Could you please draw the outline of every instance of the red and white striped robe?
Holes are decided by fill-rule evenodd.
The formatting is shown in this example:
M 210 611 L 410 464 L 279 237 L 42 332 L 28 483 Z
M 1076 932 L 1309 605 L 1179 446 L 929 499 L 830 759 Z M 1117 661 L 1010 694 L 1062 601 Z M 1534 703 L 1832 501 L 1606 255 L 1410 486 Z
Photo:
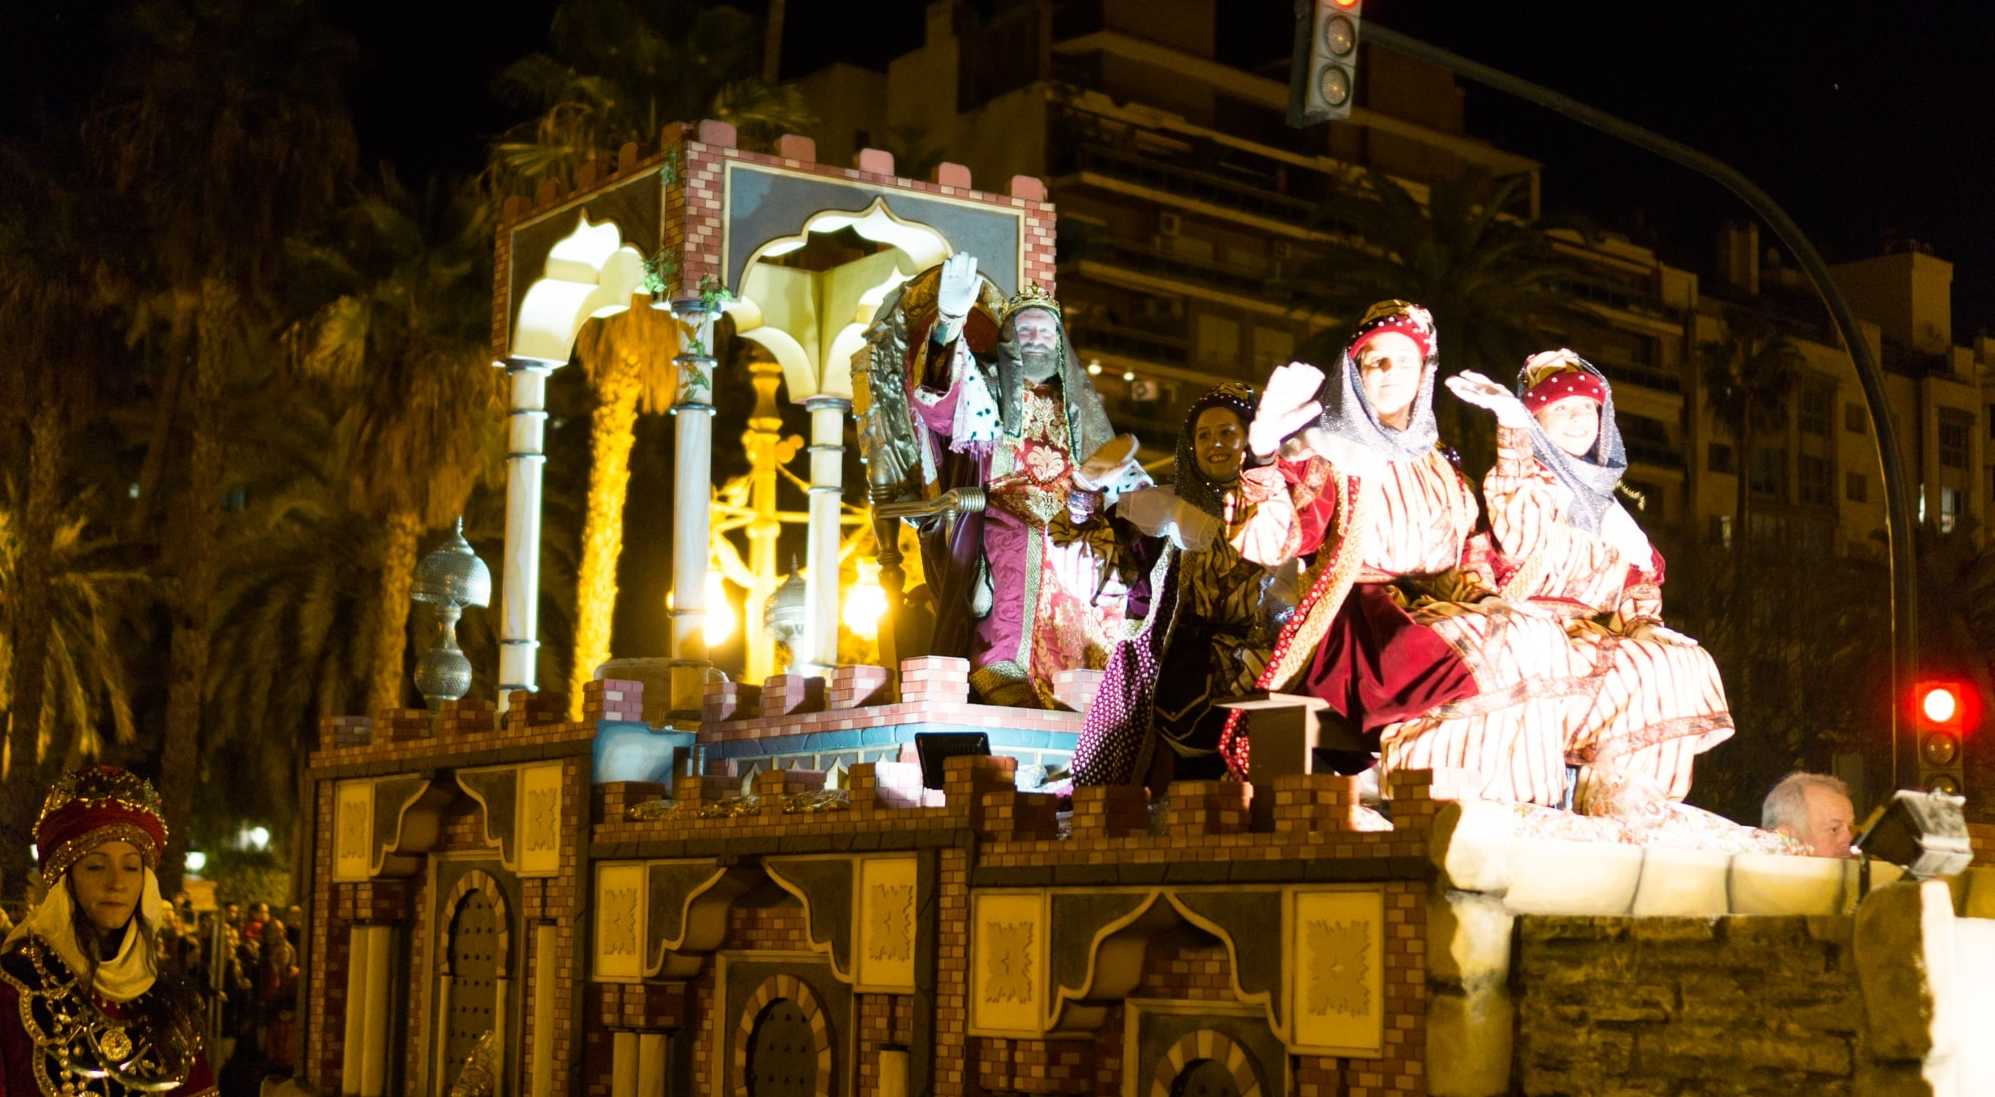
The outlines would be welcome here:
M 1379 758 L 1384 769 L 1459 769 L 1487 798 L 1556 804 L 1562 800 L 1565 768 L 1564 730 L 1590 701 L 1593 668 L 1584 650 L 1568 642 L 1562 619 L 1536 605 L 1504 602 L 1466 563 L 1487 555 L 1474 533 L 1478 509 L 1473 493 L 1445 454 L 1438 449 L 1416 460 L 1391 462 L 1365 478 L 1341 476 L 1322 458 L 1281 466 L 1290 483 L 1289 506 L 1264 504 L 1237 542 L 1247 558 L 1271 565 L 1296 554 L 1318 553 L 1308 592 L 1279 639 L 1261 686 L 1281 690 L 1295 681 L 1326 636 L 1354 583 L 1385 584 L 1416 624 L 1433 632 L 1459 656 L 1474 678 L 1476 694 L 1382 728 Z
M 1483 482 L 1491 529 L 1499 554 L 1497 573 L 1505 600 L 1530 602 L 1564 618 L 1566 635 L 1580 656 L 1599 669 L 1592 703 L 1573 717 L 1564 735 L 1568 762 L 1583 767 L 1579 800 L 1585 810 L 1588 788 L 1608 772 L 1653 780 L 1674 801 L 1688 793 L 1694 757 L 1730 737 L 1734 730 L 1717 667 L 1696 641 L 1663 627 L 1661 609 L 1662 558 L 1636 539 L 1597 536 L 1567 523 L 1572 495 L 1534 455 L 1526 431 L 1499 430 L 1498 460 Z

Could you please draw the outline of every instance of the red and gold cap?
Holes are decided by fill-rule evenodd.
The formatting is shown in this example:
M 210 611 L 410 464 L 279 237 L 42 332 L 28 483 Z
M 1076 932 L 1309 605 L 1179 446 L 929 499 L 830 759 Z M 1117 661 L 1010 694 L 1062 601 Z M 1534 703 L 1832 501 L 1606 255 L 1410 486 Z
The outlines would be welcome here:
M 139 850 L 146 866 L 156 871 L 168 834 L 158 793 L 149 782 L 124 769 L 112 766 L 97 766 L 73 771 L 63 776 L 49 792 L 35 825 L 35 839 L 43 879 L 52 882 L 60 878 L 76 861 L 96 847 L 112 841 L 127 841 Z
M 1376 303 L 1369 308 L 1358 325 L 1348 346 L 1347 353 L 1354 361 L 1363 345 L 1378 336 L 1389 332 L 1406 336 L 1417 345 L 1424 361 L 1433 357 L 1436 349 L 1436 328 L 1430 312 L 1423 307 L 1403 300 L 1394 299 Z
M 1571 396 L 1583 396 L 1598 404 L 1605 404 L 1608 394 L 1605 382 L 1572 351 L 1562 348 L 1554 351 L 1540 353 L 1527 360 L 1523 373 L 1524 390 L 1521 399 L 1526 408 L 1533 413 L 1554 402 Z

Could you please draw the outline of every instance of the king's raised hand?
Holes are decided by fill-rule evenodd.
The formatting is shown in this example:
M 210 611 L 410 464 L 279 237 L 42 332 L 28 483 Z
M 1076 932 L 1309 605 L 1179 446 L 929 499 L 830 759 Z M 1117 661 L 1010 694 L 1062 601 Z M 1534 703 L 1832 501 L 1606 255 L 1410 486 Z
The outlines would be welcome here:
M 937 292 L 937 306 L 944 319 L 962 321 L 976 301 L 978 286 L 976 258 L 967 252 L 960 252 L 944 259 Z

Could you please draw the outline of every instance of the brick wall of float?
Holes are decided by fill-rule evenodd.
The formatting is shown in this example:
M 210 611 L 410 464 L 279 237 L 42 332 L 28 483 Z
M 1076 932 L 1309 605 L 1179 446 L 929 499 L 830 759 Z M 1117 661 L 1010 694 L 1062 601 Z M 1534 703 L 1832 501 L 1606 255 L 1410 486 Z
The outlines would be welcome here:
M 381 776 L 541 759 L 541 748 L 583 744 L 594 738 L 597 720 L 630 720 L 634 706 L 607 692 L 628 683 L 594 682 L 585 690 L 585 721 L 565 722 L 566 700 L 560 696 L 518 694 L 504 719 L 488 702 L 446 703 L 438 713 L 402 709 L 367 717 L 330 717 L 321 726 L 320 749 L 310 757 L 316 777 L 310 958 L 306 992 L 309 1009 L 304 1068 L 312 1085 L 336 1091 L 343 1065 L 348 935 L 354 924 L 395 924 L 399 986 L 393 999 L 404 1044 L 400 1083 L 433 1082 L 437 1073 L 455 1066 L 434 1061 L 435 1008 L 431 952 L 442 936 L 424 873 L 357 883 L 332 882 L 335 783 L 344 774 Z M 556 927 L 552 1057 L 556 1092 L 567 1089 L 579 1047 L 577 998 L 580 939 L 577 921 L 584 897 L 578 882 L 591 808 L 588 759 L 572 756 L 561 759 L 563 792 L 558 838 L 560 868 L 554 878 L 516 880 L 518 894 L 507 896 L 510 977 L 517 976 L 524 1027 L 511 1038 L 521 1050 L 518 1066 L 530 1079 L 533 1024 L 531 1004 L 536 987 L 535 927 L 551 923 Z M 493 876 L 505 875 L 496 849 L 486 842 L 479 810 L 469 796 L 460 796 L 442 820 L 434 854 L 479 854 Z
M 862 149 L 850 167 L 816 162 L 814 141 L 796 134 L 779 137 L 770 153 L 739 149 L 734 126 L 710 120 L 693 125 L 675 123 L 664 127 L 656 150 L 645 156 L 636 144 L 623 145 L 612 168 L 604 160 L 586 163 L 573 181 L 544 179 L 533 197 L 516 196 L 506 201 L 495 237 L 495 276 L 491 325 L 493 357 L 504 358 L 509 340 L 511 233 L 514 225 L 633 174 L 672 160 L 675 174 L 666 184 L 660 249 L 680 257 L 680 279 L 671 296 L 695 296 L 703 278 L 722 279 L 722 179 L 726 162 L 736 160 L 819 176 L 980 203 L 1022 211 L 1023 284 L 1036 281 L 1052 293 L 1056 288 L 1056 213 L 1041 179 L 1013 176 L 1004 194 L 974 188 L 968 168 L 952 163 L 940 163 L 927 181 L 897 177 L 892 154 L 880 149 Z

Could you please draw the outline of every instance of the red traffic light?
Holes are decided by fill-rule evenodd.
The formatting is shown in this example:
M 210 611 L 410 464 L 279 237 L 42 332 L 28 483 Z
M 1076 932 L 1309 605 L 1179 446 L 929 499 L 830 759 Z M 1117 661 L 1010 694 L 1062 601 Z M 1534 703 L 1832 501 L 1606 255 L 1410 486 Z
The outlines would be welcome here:
M 1972 730 L 1980 718 L 1978 694 L 1968 683 L 1948 680 L 1931 680 L 1918 683 L 1913 692 L 1914 713 L 1919 723 L 1926 728 L 1962 734 Z
M 1936 724 L 1948 724 L 1954 722 L 1960 711 L 1959 699 L 1952 688 L 1944 686 L 1932 686 L 1926 688 L 1920 698 L 1920 711 L 1930 721 Z
M 1362 0 L 1332 0 L 1333 5 L 1337 8 L 1347 10 L 1358 7 L 1362 2 Z

